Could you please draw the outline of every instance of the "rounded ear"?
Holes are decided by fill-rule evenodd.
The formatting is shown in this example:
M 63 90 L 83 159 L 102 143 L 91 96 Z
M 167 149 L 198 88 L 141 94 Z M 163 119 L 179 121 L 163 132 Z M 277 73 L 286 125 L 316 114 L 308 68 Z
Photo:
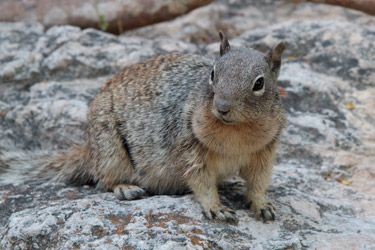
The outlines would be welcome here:
M 280 42 L 271 49 L 266 55 L 266 60 L 268 63 L 270 67 L 274 78 L 276 81 L 279 75 L 281 64 L 281 57 L 282 53 L 285 48 L 285 44 L 284 42 Z
M 224 31 L 219 30 L 219 36 L 221 40 L 220 49 L 220 56 L 222 56 L 230 50 L 230 45 L 224 33 L 222 32 Z

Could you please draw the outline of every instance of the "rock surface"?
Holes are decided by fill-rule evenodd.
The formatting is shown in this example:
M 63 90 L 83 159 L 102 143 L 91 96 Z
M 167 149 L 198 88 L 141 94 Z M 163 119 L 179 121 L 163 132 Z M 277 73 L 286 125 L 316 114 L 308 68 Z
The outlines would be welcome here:
M 375 27 L 373 18 L 358 12 L 336 8 L 327 16 L 327 7 L 266 1 L 261 15 L 268 18 L 276 8 L 278 16 L 273 19 L 252 17 L 252 8 L 261 4 L 257 1 L 231 1 L 226 7 L 220 2 L 195 11 L 182 18 L 155 26 L 154 32 L 161 32 L 154 41 L 149 39 L 142 29 L 118 37 L 90 29 L 84 30 L 68 26 L 54 27 L 45 31 L 38 25 L 0 23 L 0 141 L 7 140 L 24 149 L 48 148 L 63 149 L 72 143 L 82 141 L 87 107 L 90 100 L 99 90 L 106 78 L 128 65 L 162 53 L 173 51 L 205 54 L 210 57 L 217 56 L 218 42 L 190 37 L 203 37 L 204 28 L 172 29 L 186 25 L 187 21 L 196 19 L 211 9 L 210 25 L 215 23 L 215 10 L 220 9 L 226 23 L 243 23 L 237 34 L 230 28 L 232 46 L 252 46 L 264 51 L 280 40 L 288 42 L 280 77 L 280 87 L 289 120 L 279 147 L 272 183 L 267 194 L 275 204 L 278 213 L 275 223 L 258 222 L 244 204 L 244 182 L 236 178 L 230 180 L 220 188 L 222 202 L 237 211 L 238 223 L 234 224 L 206 221 L 191 194 L 180 196 L 148 196 L 138 201 L 117 201 L 111 193 L 102 193 L 90 187 L 73 187 L 59 184 L 0 186 L 0 249 L 247 249 L 373 249 L 375 244 L 375 133 Z M 244 25 L 253 21 L 263 23 L 258 27 Z M 302 15 L 309 7 L 315 16 Z M 212 29 L 206 37 L 216 40 Z M 163 25 L 165 30 L 171 28 L 170 34 L 164 36 Z
M 359 12 L 335 6 L 328 6 L 324 4 L 308 3 L 303 3 L 303 0 L 289 0 L 283 1 L 261 0 L 233 0 L 229 1 L 221 0 L 209 5 L 199 8 L 184 16 L 180 17 L 168 22 L 151 25 L 126 32 L 126 36 L 139 36 L 150 39 L 161 38 L 168 38 L 195 43 L 212 43 L 217 41 L 217 30 L 220 29 L 224 31 L 229 38 L 234 38 L 247 31 L 255 29 L 264 28 L 283 22 L 292 20 L 296 21 L 317 20 L 330 20 L 352 22 L 359 24 L 370 25 L 375 25 L 375 18 Z M 288 5 L 284 2 L 290 2 Z
M 140 0 L 136 1 L 130 0 L 83 0 L 79 1 L 71 0 L 42 0 L 26 1 L 2 0 L 0 3 L 0 21 L 6 21 L 39 22 L 47 28 L 57 25 L 74 25 L 83 28 L 96 28 L 117 34 L 121 33 L 126 30 L 132 29 L 159 22 L 169 20 L 181 15 L 185 14 L 198 7 L 208 4 L 214 0 L 183 0 L 175 1 L 153 0 Z

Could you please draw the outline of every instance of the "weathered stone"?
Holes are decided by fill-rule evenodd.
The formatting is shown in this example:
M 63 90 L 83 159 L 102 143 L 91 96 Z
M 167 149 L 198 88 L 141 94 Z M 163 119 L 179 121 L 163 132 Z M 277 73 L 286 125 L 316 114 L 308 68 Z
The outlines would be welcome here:
M 0 21 L 8 21 L 38 22 L 42 24 L 47 28 L 57 25 L 72 25 L 84 28 L 99 28 L 109 32 L 118 34 L 123 32 L 123 31 L 163 21 L 172 19 L 178 16 L 185 14 L 198 7 L 206 5 L 214 0 L 184 0 L 174 1 L 152 0 L 140 0 L 136 1 L 128 0 L 123 0 L 119 1 L 113 0 L 97 0 L 93 1 L 89 0 L 82 1 L 68 0 L 47 0 L 25 1 L 2 0 L 0 3 Z
M 86 29 L 82 31 L 79 28 L 71 26 L 56 26 L 44 32 L 42 26 L 36 24 L 32 25 L 20 23 L 0 23 L 0 63 L 0 85 L 3 83 L 17 83 L 22 89 L 37 82 L 53 80 L 71 80 L 79 78 L 92 78 L 116 73 L 125 67 L 158 54 L 166 53 L 172 50 L 184 53 L 188 52 L 193 53 L 198 51 L 195 46 L 182 42 L 163 39 L 156 42 L 137 37 L 119 37 L 93 29 Z
M 287 45 L 280 77 L 280 90 L 288 117 L 288 123 L 282 137 L 274 169 L 273 180 L 267 194 L 278 209 L 276 222 L 264 224 L 256 220 L 244 203 L 244 182 L 236 178 L 230 180 L 219 189 L 223 203 L 236 210 L 239 221 L 235 224 L 210 222 L 204 218 L 198 205 L 191 194 L 179 196 L 147 196 L 137 201 L 117 201 L 111 193 L 102 193 L 90 187 L 73 187 L 59 184 L 0 186 L 0 249 L 255 249 L 372 249 L 375 244 L 375 169 L 375 71 L 374 67 L 375 31 L 372 18 L 349 11 L 350 14 L 328 20 L 314 20 L 312 15 L 303 20 L 282 22 L 243 32 L 230 41 L 233 46 L 251 45 L 262 50 L 268 49 L 278 41 L 285 40 Z M 83 141 L 85 114 L 90 99 L 97 93 L 107 77 L 123 67 L 157 54 L 175 51 L 205 54 L 210 57 L 218 54 L 218 42 L 194 45 L 184 38 L 190 32 L 176 29 L 169 38 L 180 37 L 182 40 L 150 39 L 127 35 L 118 37 L 92 30 L 81 30 L 67 26 L 53 28 L 45 32 L 36 25 L 24 30 L 21 24 L 0 24 L 1 36 L 0 47 L 4 53 L 16 53 L 11 44 L 19 47 L 18 57 L 22 57 L 21 50 L 41 54 L 38 65 L 26 62 L 8 79 L 0 72 L 0 140 L 9 140 L 20 148 L 46 148 L 63 149 L 73 142 Z M 265 12 L 277 9 L 278 13 L 284 13 L 284 20 L 291 9 L 304 7 L 266 1 Z M 233 4 L 225 13 L 243 8 L 246 14 L 246 2 Z M 0 69 L 11 66 L 16 57 L 1 64 Z M 33 68 L 40 78 L 29 76 Z M 15 83 L 23 87 L 22 92 L 13 87 Z M 318 19 L 321 6 L 308 5 L 315 6 Z M 176 21 L 164 24 L 165 30 Z M 242 22 L 251 22 L 245 14 Z M 35 43 L 27 43 L 29 34 Z M 113 43 L 113 53 L 107 46 Z M 222 8 L 220 1 L 215 8 Z M 188 15 L 196 16 L 197 11 Z M 11 37 L 19 39 L 11 42 Z
M 302 0 L 294 0 L 287 4 L 283 1 L 261 0 L 246 0 L 236 1 L 218 0 L 212 4 L 199 8 L 184 16 L 179 17 L 171 21 L 151 25 L 132 30 L 125 32 L 125 36 L 139 36 L 150 39 L 161 38 L 167 38 L 189 42 L 206 44 L 215 42 L 218 38 L 217 31 L 219 29 L 225 31 L 227 37 L 234 38 L 247 31 L 264 28 L 279 23 L 292 20 L 298 21 L 311 20 L 326 20 L 347 21 L 354 22 L 358 24 L 375 25 L 375 18 L 367 15 L 360 12 L 335 6 L 329 6 L 322 4 L 309 3 Z
M 375 0 L 347 0 L 343 1 L 331 0 L 310 0 L 308 1 L 319 3 L 324 3 L 328 4 L 341 6 L 354 9 L 359 10 L 372 15 L 375 15 Z

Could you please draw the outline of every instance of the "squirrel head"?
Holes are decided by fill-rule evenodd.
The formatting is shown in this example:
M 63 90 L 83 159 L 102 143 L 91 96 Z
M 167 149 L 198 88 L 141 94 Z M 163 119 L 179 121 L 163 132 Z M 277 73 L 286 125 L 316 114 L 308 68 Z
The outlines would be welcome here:
M 214 94 L 212 111 L 216 117 L 226 124 L 233 124 L 239 122 L 244 122 L 261 119 L 278 111 L 277 109 L 281 109 L 280 99 L 278 95 L 277 86 L 277 79 L 280 71 L 281 61 L 281 55 L 285 47 L 285 43 L 281 42 L 272 48 L 268 53 L 264 54 L 256 50 L 249 48 L 231 48 L 230 44 L 222 31 L 218 31 L 221 40 L 220 47 L 220 57 L 215 63 L 210 76 L 210 85 Z

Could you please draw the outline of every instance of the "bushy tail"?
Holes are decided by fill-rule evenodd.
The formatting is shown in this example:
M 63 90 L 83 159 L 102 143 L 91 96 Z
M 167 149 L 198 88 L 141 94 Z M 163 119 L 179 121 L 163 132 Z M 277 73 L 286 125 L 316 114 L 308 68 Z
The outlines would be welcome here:
M 47 182 L 61 182 L 80 185 L 85 184 L 92 183 L 93 179 L 90 169 L 90 153 L 87 149 L 87 145 L 76 146 L 72 147 L 69 151 L 59 154 L 54 153 L 50 151 L 20 151 L 9 146 L 9 144 L 2 143 L 0 146 L 0 184 L 40 183 Z

